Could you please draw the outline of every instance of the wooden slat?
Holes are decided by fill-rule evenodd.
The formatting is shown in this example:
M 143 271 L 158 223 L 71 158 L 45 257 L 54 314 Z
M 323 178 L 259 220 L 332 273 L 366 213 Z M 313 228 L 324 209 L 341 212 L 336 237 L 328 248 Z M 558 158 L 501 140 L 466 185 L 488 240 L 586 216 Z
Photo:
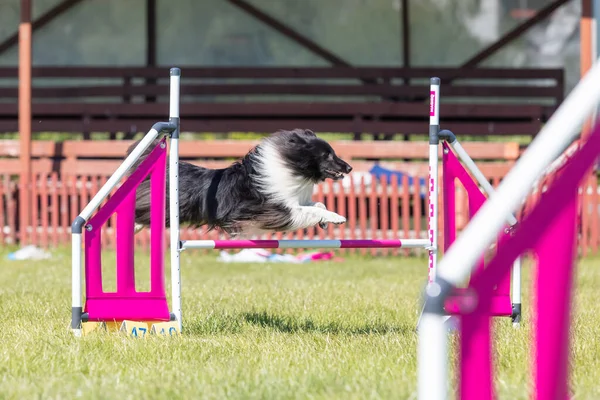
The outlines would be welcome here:
M 38 205 L 39 197 L 38 199 L 39 187 L 39 176 L 34 173 L 33 178 L 30 182 L 31 188 L 31 205 L 33 206 L 31 209 L 31 217 L 30 236 L 30 243 L 34 244 L 38 242 L 38 234 L 37 230 L 39 225 L 39 209 Z
M 380 233 L 381 239 L 387 239 L 388 227 L 389 210 L 388 203 L 388 192 L 389 186 L 387 180 L 387 176 L 383 175 L 380 178 L 380 184 L 382 189 L 381 194 L 379 201 L 379 211 L 381 216 L 380 221 Z M 381 253 L 385 255 L 389 254 L 388 249 L 381 249 Z M 397 177 L 394 174 L 392 179 Z M 393 194 L 393 184 L 392 186 L 392 196 Z
M 69 221 L 74 221 L 78 213 L 79 208 L 78 201 L 78 192 L 76 176 L 71 174 L 69 177 L 69 185 L 68 189 L 69 193 L 70 211 L 70 216 Z
M 186 67 L 182 78 L 259 78 L 263 79 L 286 78 L 312 78 L 343 79 L 354 78 L 358 79 L 397 78 L 427 78 L 435 76 L 445 79 L 483 78 L 490 79 L 563 79 L 564 71 L 558 68 L 465 68 L 431 67 L 410 68 L 400 67 Z M 152 78 L 168 78 L 168 72 L 162 67 L 150 67 L 128 66 L 111 67 L 103 66 L 69 67 L 37 66 L 32 69 L 32 78 L 48 77 L 65 78 L 118 78 L 129 77 Z M 0 67 L 0 78 L 15 78 L 19 75 L 16 67 Z
M 51 239 L 52 245 L 55 249 L 59 243 L 59 229 L 61 228 L 59 224 L 59 197 L 58 193 L 59 189 L 58 175 L 55 171 L 51 175 L 50 185 L 51 201 L 51 209 L 50 213 L 51 223 Z
M 348 84 L 304 84 L 282 83 L 229 83 L 213 84 L 209 83 L 200 85 L 189 84 L 181 87 L 181 96 L 225 96 L 229 95 L 242 96 L 246 95 L 323 96 L 406 96 L 427 98 L 429 86 L 380 84 L 374 85 Z M 67 86 L 41 87 L 33 88 L 31 96 L 35 99 L 58 98 L 66 99 L 73 98 L 112 98 L 116 102 L 120 102 L 123 97 L 132 96 L 169 96 L 169 85 L 123 85 Z M 513 97 L 512 103 L 524 103 L 532 98 L 555 98 L 562 95 L 562 88 L 555 86 L 543 86 L 519 85 L 501 86 L 484 84 L 479 86 L 471 85 L 463 86 L 449 85 L 444 87 L 444 98 L 457 97 L 486 97 L 490 98 Z M 0 98 L 18 98 L 18 91 L 16 87 L 0 88 Z
M 377 182 L 376 178 L 373 176 L 371 180 L 370 190 L 369 197 L 369 208 L 370 230 L 370 236 L 372 240 L 378 239 L 378 224 L 379 220 L 378 215 L 378 204 L 377 192 L 376 188 Z M 375 255 L 378 250 L 373 248 L 371 251 L 371 255 Z
M 356 187 L 355 183 L 350 185 L 348 200 L 348 212 L 349 226 L 350 232 L 349 237 L 351 240 L 355 240 L 357 236 L 356 237 L 357 221 L 357 207 L 356 202 L 357 198 L 356 193 Z M 355 254 L 357 249 L 350 249 L 350 254 Z
M 402 175 L 402 216 L 403 238 L 410 238 L 410 190 L 409 183 L 407 175 Z M 407 250 L 404 254 L 409 255 L 410 252 Z
M 16 203 L 14 197 L 16 186 L 16 184 L 10 181 L 10 177 L 8 174 L 4 174 L 5 189 L 7 197 L 7 207 L 9 228 L 10 230 L 11 241 L 14 245 L 17 240 L 16 215 Z
M 60 221 L 62 229 L 61 241 L 64 243 L 68 243 L 69 237 L 69 231 L 67 228 L 69 224 L 68 214 L 69 208 L 69 192 L 68 188 L 69 182 L 69 178 L 67 174 L 60 173 Z
M 32 157 L 49 157 L 53 156 L 56 152 L 54 150 L 54 142 L 48 141 L 33 140 L 31 144 L 32 148 L 31 151 Z M 20 151 L 20 144 L 18 140 L 0 140 L 0 157 L 19 157 Z
M 110 176 L 117 168 L 121 164 L 122 160 L 78 160 L 71 162 L 66 161 L 57 164 L 58 172 L 66 172 L 75 174 L 88 175 L 96 173 L 101 173 Z M 427 164 L 424 162 L 405 162 L 381 161 L 378 165 L 391 170 L 402 171 L 412 176 L 425 176 L 427 173 Z M 514 164 L 513 162 L 482 162 L 477 165 L 485 176 L 503 176 L 511 169 Z M 212 160 L 206 161 L 192 161 L 192 164 L 199 165 L 208 168 L 224 168 L 232 163 L 229 161 Z M 18 165 L 18 160 L 0 160 L 0 169 L 11 174 L 18 174 L 19 170 Z M 372 168 L 373 163 L 369 161 L 357 161 L 349 160 L 355 172 L 367 172 Z M 51 162 L 40 162 L 43 160 L 33 160 L 33 171 L 39 173 L 52 171 Z
M 296 117 L 308 118 L 312 117 L 339 118 L 344 117 L 351 118 L 362 115 L 376 115 L 380 117 L 415 118 L 425 121 L 428 117 L 423 111 L 423 103 L 389 102 L 323 102 L 262 102 L 242 103 L 238 102 L 200 103 L 182 103 L 180 107 L 180 115 L 187 123 L 197 118 L 227 119 L 233 117 L 239 118 L 250 117 L 255 119 L 262 116 L 292 119 Z M 168 103 L 154 103 L 150 104 L 138 103 L 121 104 L 113 103 L 90 103 L 75 102 L 71 103 L 33 103 L 32 112 L 35 117 L 51 116 L 55 119 L 73 117 L 79 118 L 83 115 L 93 116 L 98 119 L 107 118 L 125 118 L 135 121 L 136 116 L 141 122 L 156 121 L 156 116 L 168 116 Z M 538 116 L 543 110 L 542 106 L 534 104 L 505 105 L 501 104 L 480 104 L 468 103 L 462 104 L 444 103 L 439 106 L 445 120 L 452 120 L 458 117 L 479 118 L 501 118 L 513 120 Z M 9 103 L 0 108 L 0 116 L 12 116 L 18 112 L 16 105 Z M 45 120 L 38 123 L 43 124 Z
M 115 158 L 124 159 L 128 149 L 135 141 L 72 141 L 68 140 L 59 144 L 49 141 L 32 141 L 32 157 L 65 158 Z M 331 141 L 330 143 L 339 156 L 350 159 L 360 159 L 364 158 L 375 159 L 426 159 L 428 155 L 428 143 L 422 142 L 366 142 L 344 141 Z M 185 146 L 181 146 L 180 153 L 180 158 L 240 158 L 261 141 L 256 140 L 249 141 L 228 140 L 208 141 L 194 140 L 185 142 Z M 516 160 L 520 155 L 519 143 L 513 142 L 495 142 L 469 141 L 463 143 L 463 148 L 474 160 L 497 159 Z M 1 140 L 0 145 L 0 157 L 19 157 L 19 143 L 15 140 Z M 440 149 L 440 157 L 443 149 Z
M 261 116 L 285 118 L 303 117 L 307 119 L 311 117 L 344 117 L 353 118 L 357 115 L 376 115 L 380 117 L 408 117 L 426 120 L 427 116 L 423 111 L 423 104 L 415 103 L 367 102 L 342 102 L 338 103 L 328 102 L 277 102 L 229 103 L 182 103 L 180 109 L 181 117 L 188 123 L 190 119 L 199 118 L 238 118 L 251 117 L 255 119 Z M 83 114 L 96 115 L 100 118 L 110 116 L 117 117 L 155 117 L 159 115 L 166 115 L 165 104 L 95 104 L 76 103 L 68 104 L 33 104 L 33 115 L 73 115 L 78 116 Z M 505 118 L 513 120 L 519 118 L 528 118 L 539 115 L 543 108 L 538 105 L 503 106 L 496 104 L 468 104 L 440 104 L 440 111 L 446 121 L 455 119 L 459 116 L 485 118 Z
M 413 196 L 413 229 L 415 232 L 415 238 L 421 238 L 421 193 L 420 180 L 418 177 L 414 177 L 413 181 L 414 185 Z
M 358 195 L 359 199 L 359 217 L 360 223 L 361 239 L 368 239 L 367 233 L 368 235 L 367 228 L 367 213 L 366 188 L 365 177 L 363 174 L 360 178 L 360 187 Z M 367 249 L 361 249 L 361 255 L 367 255 Z
M 391 183 L 392 189 L 390 199 L 391 217 L 391 221 L 392 239 L 399 239 L 399 218 L 400 220 L 399 211 L 399 204 L 398 200 L 399 196 L 398 179 L 397 175 L 393 174 Z M 393 254 L 398 256 L 399 252 L 398 249 L 394 249 Z
M 425 120 L 419 121 L 408 120 L 400 117 L 396 120 L 382 120 L 373 115 L 370 119 L 360 119 L 349 115 L 342 119 L 324 117 L 319 119 L 299 116 L 282 119 L 267 115 L 263 118 L 250 118 L 224 117 L 217 119 L 200 117 L 196 119 L 182 117 L 185 121 L 185 130 L 192 132 L 213 132 L 218 133 L 241 132 L 261 132 L 268 133 L 277 131 L 283 126 L 306 126 L 316 131 L 345 133 L 352 132 L 371 134 L 375 133 L 395 135 L 406 134 L 426 134 Z M 540 114 L 522 118 L 508 117 L 503 121 L 497 116 L 481 117 L 482 121 L 473 120 L 473 116 L 466 114 L 459 120 L 446 119 L 445 128 L 466 135 L 478 136 L 485 135 L 501 136 L 508 135 L 536 135 L 540 132 L 542 115 L 540 110 Z M 156 121 L 156 118 L 142 119 L 82 119 L 78 117 L 73 119 L 56 118 L 56 119 L 41 118 L 38 123 L 32 126 L 33 132 L 70 132 L 79 134 L 83 132 L 147 132 Z M 19 130 L 15 120 L 0 120 L 0 132 L 15 132 Z
M 48 205 L 49 201 L 48 190 L 48 175 L 44 173 L 40 175 L 39 183 L 40 187 L 40 192 L 41 212 L 40 216 L 41 224 L 41 243 L 43 248 L 48 248 L 49 244 L 49 235 L 48 222 L 49 214 Z
M 341 239 L 346 239 L 344 233 L 346 229 L 349 224 L 348 218 L 346 210 L 346 192 L 342 188 L 342 184 L 340 183 L 335 184 L 340 188 L 337 192 L 337 213 L 341 215 L 346 217 L 346 223 L 338 226 L 337 231 L 338 229 L 338 237 Z M 346 253 L 345 248 L 342 252 L 342 255 Z

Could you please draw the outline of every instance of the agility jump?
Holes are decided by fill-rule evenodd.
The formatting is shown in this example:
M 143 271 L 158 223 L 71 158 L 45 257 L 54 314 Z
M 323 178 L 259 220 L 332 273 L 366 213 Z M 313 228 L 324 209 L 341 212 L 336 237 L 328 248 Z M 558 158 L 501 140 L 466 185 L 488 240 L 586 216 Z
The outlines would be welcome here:
M 446 247 L 454 240 L 455 230 L 454 218 L 447 217 L 454 214 L 454 177 L 464 185 L 470 200 L 469 212 L 472 217 L 486 200 L 477 184 L 489 195 L 494 192 L 492 187 L 450 131 L 440 130 L 439 111 L 440 79 L 431 78 L 430 95 L 429 208 L 428 213 L 428 239 L 367 240 L 180 240 L 179 201 L 179 113 L 180 69 L 173 67 L 170 71 L 170 94 L 169 121 L 156 123 L 76 218 L 72 225 L 72 331 L 77 337 L 82 334 L 82 324 L 88 322 L 110 322 L 114 323 L 143 321 L 156 329 L 166 323 L 175 324 L 179 333 L 182 329 L 180 253 L 187 249 L 302 248 L 418 248 L 427 250 L 429 255 L 428 281 L 430 286 L 435 282 L 438 246 L 438 177 L 440 140 L 443 144 L 442 165 L 445 179 L 444 190 Z M 149 176 L 150 181 L 151 220 L 150 292 L 136 291 L 134 271 L 134 243 L 136 189 Z M 117 215 L 117 288 L 115 292 L 105 292 L 102 285 L 101 230 L 113 213 Z M 517 258 L 513 270 L 513 292 L 511 300 L 509 277 L 491 291 L 495 306 L 490 315 L 512 317 L 514 323 L 519 323 L 521 310 L 520 287 L 520 265 Z M 167 137 L 169 141 L 169 190 L 170 252 L 172 297 L 170 310 L 166 299 L 164 255 L 165 247 Z M 449 298 L 445 308 L 446 317 L 459 310 Z M 158 143 L 132 173 L 132 168 L 153 143 Z M 82 298 L 82 269 L 85 269 L 85 305 Z M 517 224 L 514 216 L 507 212 L 508 228 Z M 86 267 L 82 268 L 82 240 Z M 117 185 L 115 193 L 103 204 Z
M 508 276 L 511 263 L 523 253 L 531 251 L 535 253 L 535 300 L 533 326 L 531 373 L 533 383 L 530 397 L 536 399 L 569 399 L 569 364 L 572 290 L 576 249 L 578 189 L 598 157 L 600 146 L 600 126 L 598 122 L 588 138 L 568 148 L 577 137 L 583 124 L 595 111 L 600 99 L 600 63 L 596 63 L 560 106 L 487 202 L 481 208 L 447 252 L 439 267 L 435 281 L 427 287 L 418 340 L 418 398 L 424 400 L 448 399 L 450 374 L 444 303 L 454 295 L 459 284 L 471 275 L 471 295 L 468 302 L 460 304 L 461 325 L 460 332 L 457 398 L 484 400 L 496 398 L 494 389 L 493 346 L 490 312 L 492 305 L 490 289 Z M 476 264 L 481 252 L 491 244 L 502 230 L 505 216 L 519 207 L 536 182 L 550 172 L 557 176 L 542 196 L 540 201 L 524 218 L 511 236 L 501 241 L 498 251 L 485 270 L 478 271 Z

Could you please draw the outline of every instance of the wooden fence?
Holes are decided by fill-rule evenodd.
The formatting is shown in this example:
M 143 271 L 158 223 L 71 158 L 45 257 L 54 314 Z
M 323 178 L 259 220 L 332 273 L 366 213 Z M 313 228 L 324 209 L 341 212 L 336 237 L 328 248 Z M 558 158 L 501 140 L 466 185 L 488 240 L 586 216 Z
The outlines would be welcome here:
M 336 152 L 354 167 L 353 173 L 343 181 L 333 182 L 329 181 L 317 186 L 313 199 L 323 202 L 327 207 L 347 217 L 347 223 L 340 226 L 330 226 L 326 231 L 319 228 L 273 236 L 278 239 L 307 238 L 322 239 L 427 238 L 427 225 L 428 193 L 424 183 L 427 177 L 427 143 L 333 142 Z M 33 147 L 33 182 L 28 192 L 32 199 L 31 218 L 33 226 L 22 228 L 18 222 L 19 209 L 18 160 L 18 143 L 0 140 L 0 167 L 4 173 L 0 178 L 0 244 L 31 243 L 47 248 L 70 244 L 70 225 L 76 216 L 105 182 L 122 160 L 126 149 L 132 142 L 109 142 L 69 141 L 60 143 L 36 142 Z M 464 143 L 465 150 L 474 158 L 484 174 L 494 186 L 498 185 L 519 155 L 519 146 L 514 143 L 476 143 Z M 212 142 L 187 142 L 181 146 L 181 158 L 192 162 L 212 167 L 221 167 L 247 152 L 256 143 L 241 141 L 216 141 Z M 599 243 L 598 184 L 593 178 L 580 194 L 585 208 L 581 216 L 580 244 L 584 254 L 597 252 Z M 457 185 L 457 225 L 460 230 L 468 221 L 467 197 L 463 188 Z M 225 239 L 219 233 L 200 230 L 182 229 L 182 239 Z M 391 170 L 405 172 L 402 178 L 371 175 L 368 171 L 375 163 Z M 104 245 L 111 249 L 115 243 L 114 216 L 102 232 Z M 136 236 L 137 245 L 144 249 L 149 247 L 149 230 L 144 230 Z M 405 253 L 409 250 L 344 250 L 351 252 L 392 254 Z M 537 199 L 534 193 L 521 210 L 525 213 Z M 443 246 L 443 214 L 440 215 L 440 246 Z M 442 209 L 443 198 L 440 192 L 440 213 Z

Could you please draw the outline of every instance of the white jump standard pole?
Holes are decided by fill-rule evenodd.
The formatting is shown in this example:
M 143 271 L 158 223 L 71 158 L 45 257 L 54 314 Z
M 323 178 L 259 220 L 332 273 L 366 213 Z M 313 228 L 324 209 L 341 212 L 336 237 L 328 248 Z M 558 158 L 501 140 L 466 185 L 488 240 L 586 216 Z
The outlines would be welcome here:
M 170 235 L 171 269 L 172 301 L 172 318 L 178 322 L 179 330 L 182 331 L 181 286 L 180 249 L 179 198 L 179 181 L 178 177 L 179 165 L 179 142 L 180 124 L 179 111 L 181 70 L 178 68 L 171 68 L 170 73 L 170 108 L 169 119 L 170 123 L 175 124 L 176 128 L 171 134 L 170 138 L 169 161 L 169 193 Z
M 429 270 L 428 283 L 434 282 L 436 276 L 437 260 L 438 230 L 438 164 L 439 138 L 438 134 L 440 130 L 439 117 L 440 79 L 435 77 L 430 79 L 430 105 L 429 109 L 430 115 L 429 138 L 429 179 L 428 183 L 429 195 L 429 210 L 427 210 L 428 220 L 428 236 L 430 241 L 429 256 Z
M 429 161 L 429 206 L 428 215 L 429 227 L 428 231 L 431 246 L 429 250 L 429 277 L 425 292 L 429 295 L 439 295 L 441 290 L 437 277 L 438 196 L 438 167 L 439 135 L 440 130 L 439 121 L 439 109 L 440 79 L 435 77 L 430 79 L 430 94 Z M 431 311 L 443 310 L 443 303 L 432 306 L 431 302 L 426 302 L 418 323 L 419 340 L 418 345 L 418 365 L 422 364 L 426 360 L 437 354 L 447 354 L 447 343 L 445 339 L 447 328 L 443 323 L 446 319 L 443 314 L 432 315 Z M 429 363 L 427 368 L 418 368 L 418 393 L 419 399 L 442 399 L 446 388 L 438 383 L 447 383 L 447 360 L 445 359 L 436 364 Z M 438 324 L 436 320 L 432 319 L 442 318 L 442 322 Z

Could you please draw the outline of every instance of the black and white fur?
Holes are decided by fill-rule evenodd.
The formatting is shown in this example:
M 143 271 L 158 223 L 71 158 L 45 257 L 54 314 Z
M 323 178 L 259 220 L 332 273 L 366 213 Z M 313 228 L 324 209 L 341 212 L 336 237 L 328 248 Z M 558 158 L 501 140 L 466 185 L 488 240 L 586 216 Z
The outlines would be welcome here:
M 324 229 L 328 223 L 341 224 L 347 221 L 344 217 L 326 209 L 323 204 L 313 202 L 312 197 L 314 185 L 328 178 L 338 180 L 351 171 L 351 166 L 337 156 L 332 147 L 324 140 L 319 138 L 310 130 L 297 129 L 289 131 L 279 131 L 263 140 L 240 160 L 223 169 L 208 169 L 185 162 L 179 162 L 179 209 L 180 223 L 196 227 L 205 226 L 210 230 L 217 228 L 233 236 L 255 234 L 267 232 L 287 232 L 319 225 Z M 147 178 L 137 189 L 135 214 L 138 228 L 149 225 L 150 219 L 150 183 Z M 169 199 L 167 194 L 167 226 L 169 226 Z M 151 146 L 138 163 L 155 147 Z

